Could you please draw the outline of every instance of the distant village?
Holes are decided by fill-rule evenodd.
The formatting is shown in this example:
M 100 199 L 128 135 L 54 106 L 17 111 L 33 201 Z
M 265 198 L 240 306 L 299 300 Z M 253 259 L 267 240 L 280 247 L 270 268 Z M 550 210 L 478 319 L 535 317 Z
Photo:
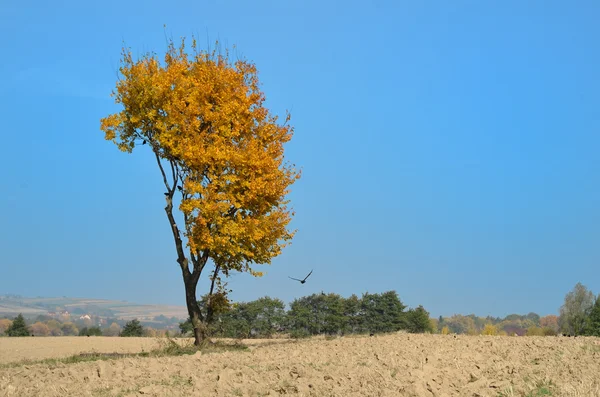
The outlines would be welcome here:
M 109 301 L 100 301 L 99 304 L 86 303 L 92 300 L 78 302 L 74 299 L 66 298 L 62 299 L 26 298 L 16 295 L 0 295 L 0 334 L 2 334 L 2 324 L 21 314 L 36 333 L 50 336 L 75 335 L 83 330 L 91 328 L 99 328 L 104 335 L 118 335 L 123 326 L 130 320 L 137 319 L 144 327 L 150 335 L 157 334 L 161 335 L 167 332 L 172 335 L 179 332 L 179 323 L 185 320 L 185 318 L 172 316 L 168 317 L 162 314 L 154 315 L 144 315 L 143 305 L 136 305 L 123 302 L 123 307 L 118 310 L 108 304 Z M 116 305 L 118 302 L 109 302 Z

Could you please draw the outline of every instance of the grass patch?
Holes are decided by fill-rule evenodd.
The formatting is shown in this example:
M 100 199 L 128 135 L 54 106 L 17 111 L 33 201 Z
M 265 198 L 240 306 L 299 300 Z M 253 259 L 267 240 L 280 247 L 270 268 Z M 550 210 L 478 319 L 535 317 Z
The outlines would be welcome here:
M 131 388 L 125 389 L 118 391 L 113 391 L 113 389 L 107 388 L 100 388 L 92 390 L 91 395 L 94 397 L 124 397 L 127 395 L 131 395 L 132 393 L 136 393 L 137 395 L 137 389 L 135 388 Z
M 551 381 L 550 382 L 541 381 L 536 383 L 535 388 L 535 389 L 529 392 L 526 396 L 527 397 L 536 397 L 553 396 L 554 386 Z
M 7 368 L 12 368 L 30 365 L 40 364 L 55 367 L 61 364 L 72 364 L 95 361 L 112 360 L 126 358 L 151 357 L 168 357 L 190 355 L 200 352 L 204 354 L 222 353 L 228 351 L 249 351 L 248 347 L 241 343 L 207 342 L 199 348 L 193 344 L 193 341 L 182 341 L 178 342 L 170 338 L 161 338 L 158 342 L 158 347 L 150 351 L 143 351 L 139 353 L 108 353 L 90 352 L 82 353 L 63 358 L 52 358 L 40 360 L 26 360 L 12 363 L 0 364 L 0 369 Z
M 235 352 L 249 352 L 250 350 L 247 346 L 241 343 L 237 342 L 232 344 L 220 342 L 216 342 L 214 343 L 210 343 L 206 345 L 200 350 L 202 354 L 221 353 L 230 351 Z
M 600 345 L 590 344 L 583 344 L 581 347 L 584 351 L 589 352 L 600 352 Z

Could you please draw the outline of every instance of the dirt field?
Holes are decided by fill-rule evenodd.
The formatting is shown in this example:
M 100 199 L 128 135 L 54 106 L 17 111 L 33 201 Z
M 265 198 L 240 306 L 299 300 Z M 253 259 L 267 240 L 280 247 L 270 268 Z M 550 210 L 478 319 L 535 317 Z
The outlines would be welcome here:
M 581 396 L 589 397 L 600 396 L 600 338 L 450 336 L 397 334 L 371 337 L 347 337 L 328 340 L 321 338 L 296 342 L 276 340 L 272 344 L 254 340 L 249 351 L 230 352 L 158 358 L 128 358 L 71 364 L 16 364 L 15 360 L 68 356 L 80 352 L 129 352 L 153 349 L 156 340 L 140 338 L 0 338 L 0 383 L 0 396 L 257 396 L 285 394 L 303 396 Z

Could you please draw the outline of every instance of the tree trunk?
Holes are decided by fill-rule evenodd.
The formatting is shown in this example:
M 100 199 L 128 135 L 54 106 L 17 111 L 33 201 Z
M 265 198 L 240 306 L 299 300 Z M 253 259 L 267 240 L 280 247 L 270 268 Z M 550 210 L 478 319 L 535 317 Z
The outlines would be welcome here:
M 206 338 L 206 327 L 196 296 L 197 281 L 192 279 L 186 279 L 184 274 L 184 280 L 186 292 L 186 302 L 188 311 L 194 330 L 195 345 L 200 347 Z
M 157 163 L 163 177 L 164 184 L 167 189 L 165 196 L 167 205 L 164 208 L 173 234 L 177 255 L 177 261 L 181 268 L 186 292 L 186 302 L 189 315 L 194 329 L 195 345 L 200 346 L 206 338 L 207 329 L 206 320 L 202 315 L 196 296 L 196 291 L 198 282 L 203 269 L 208 259 L 208 251 L 203 252 L 201 256 L 190 252 L 191 259 L 193 266 L 193 271 L 189 270 L 189 262 L 185 254 L 183 242 L 173 214 L 173 200 L 178 180 L 177 172 L 176 171 L 177 167 L 171 159 L 170 162 L 173 178 L 172 187 L 169 183 L 166 174 L 162 165 L 158 151 L 154 150 Z M 187 223 L 187 216 L 184 221 Z

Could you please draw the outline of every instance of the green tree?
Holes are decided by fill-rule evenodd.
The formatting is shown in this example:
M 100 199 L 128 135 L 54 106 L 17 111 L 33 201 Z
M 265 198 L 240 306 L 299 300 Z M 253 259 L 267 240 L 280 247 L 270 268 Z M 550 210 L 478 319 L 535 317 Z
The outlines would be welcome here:
M 141 324 L 137 319 L 133 319 L 125 324 L 120 334 L 121 337 L 139 337 L 143 336 L 144 332 L 143 326 Z
M 406 307 L 400 300 L 395 291 L 388 291 L 381 294 L 371 294 L 367 293 L 363 294 L 361 301 L 361 307 L 362 323 L 366 331 L 374 333 L 395 332 L 406 327 L 406 320 L 404 310 Z
M 6 334 L 11 337 L 29 336 L 30 334 L 29 330 L 26 324 L 24 317 L 20 313 L 13 321 L 12 323 L 6 331 Z
M 78 335 L 79 331 L 76 325 L 71 322 L 66 322 L 62 324 L 61 329 L 63 335 L 67 336 L 71 336 Z
M 318 334 L 320 331 L 319 313 L 315 309 L 311 297 L 301 297 L 291 302 L 290 309 L 287 314 L 288 328 L 292 337 L 301 337 Z
M 595 303 L 587 319 L 586 326 L 586 335 L 595 336 L 600 337 L 600 293 L 595 301 Z
M 345 300 L 340 295 L 320 293 L 300 298 L 292 302 L 287 317 L 289 329 L 292 336 L 298 337 L 310 335 L 329 334 L 331 335 L 341 333 L 348 328 L 348 323 L 349 317 L 345 316 L 345 312 L 349 307 L 345 304 Z
M 406 322 L 407 330 L 412 333 L 419 333 L 432 332 L 431 324 L 429 314 L 421 305 L 414 309 L 410 309 L 406 314 Z
M 532 312 L 529 312 L 526 317 L 528 320 L 532 321 L 533 324 L 531 325 L 539 326 L 541 317 L 536 313 Z
M 194 329 L 190 318 L 189 317 L 186 321 L 182 322 L 179 323 L 179 328 L 182 335 L 184 335 L 184 336 L 192 333 Z
M 100 328 L 96 326 L 92 326 L 94 327 L 86 327 L 82 328 L 79 332 L 79 336 L 102 336 L 102 332 Z
M 343 300 L 343 314 L 345 318 L 345 325 L 341 332 L 345 333 L 358 333 L 363 332 L 364 326 L 362 323 L 361 304 L 361 300 L 354 294 L 349 297 Z
M 594 297 L 593 293 L 580 283 L 577 283 L 573 289 L 573 290 L 566 294 L 564 302 L 560 309 L 559 325 L 560 325 L 562 331 L 574 335 L 580 335 L 585 332 L 585 329 L 588 317 L 594 305 Z
M 448 327 L 450 333 L 463 334 L 472 333 L 476 331 L 475 323 L 472 317 L 455 314 L 448 318 L 444 319 L 444 326 Z
M 251 333 L 257 337 L 271 337 L 279 329 L 284 325 L 285 319 L 285 303 L 279 299 L 275 299 L 268 297 L 263 297 L 249 303 L 249 308 Z
M 544 329 L 540 327 L 534 325 L 527 328 L 526 333 L 527 336 L 544 336 L 545 334 Z

